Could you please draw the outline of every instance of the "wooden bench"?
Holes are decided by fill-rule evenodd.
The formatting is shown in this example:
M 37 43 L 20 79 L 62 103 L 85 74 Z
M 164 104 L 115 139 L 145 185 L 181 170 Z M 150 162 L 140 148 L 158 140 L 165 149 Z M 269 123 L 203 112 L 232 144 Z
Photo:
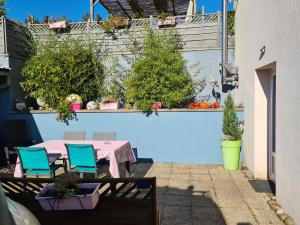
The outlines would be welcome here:
M 42 225 L 117 225 L 154 225 L 158 224 L 158 216 L 156 198 L 156 178 L 108 178 L 88 180 L 80 180 L 84 183 L 101 183 L 99 201 L 95 209 L 91 210 L 76 210 L 54 211 L 44 211 L 39 204 L 35 197 L 42 187 L 49 183 L 53 183 L 54 179 L 20 178 L 12 178 L 2 177 L 0 180 L 5 193 L 8 197 L 20 203 L 29 209 L 38 219 Z M 147 186 L 147 189 L 139 189 L 143 184 Z

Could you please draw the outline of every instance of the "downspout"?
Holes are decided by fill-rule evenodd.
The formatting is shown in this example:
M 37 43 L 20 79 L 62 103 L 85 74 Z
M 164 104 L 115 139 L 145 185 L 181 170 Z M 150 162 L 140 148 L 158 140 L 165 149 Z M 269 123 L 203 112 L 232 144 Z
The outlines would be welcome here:
M 231 86 L 231 88 L 235 88 L 238 84 L 238 68 L 230 64 L 229 65 L 228 58 L 228 0 L 222 0 L 222 64 L 221 62 L 222 68 L 222 84 L 226 86 Z M 229 0 L 230 3 L 233 0 Z
M 222 84 L 226 84 L 227 72 L 227 71 L 224 66 L 224 64 L 228 63 L 228 31 L 227 27 L 228 23 L 228 0 L 222 0 Z

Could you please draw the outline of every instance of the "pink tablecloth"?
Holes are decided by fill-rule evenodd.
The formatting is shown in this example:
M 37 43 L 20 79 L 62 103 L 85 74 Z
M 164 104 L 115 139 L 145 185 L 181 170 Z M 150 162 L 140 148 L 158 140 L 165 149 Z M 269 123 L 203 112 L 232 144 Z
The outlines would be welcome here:
M 109 171 L 112 177 L 116 178 L 120 178 L 120 176 L 118 164 L 124 162 L 128 161 L 132 162 L 136 162 L 135 156 L 128 141 L 105 141 L 83 140 L 50 140 L 33 146 L 36 147 L 45 147 L 48 153 L 60 153 L 63 157 L 67 158 L 67 152 L 64 144 L 92 144 L 94 148 L 97 152 L 97 160 L 102 159 L 106 159 L 110 161 Z M 21 172 L 19 160 L 17 162 L 14 174 L 15 177 L 21 177 Z

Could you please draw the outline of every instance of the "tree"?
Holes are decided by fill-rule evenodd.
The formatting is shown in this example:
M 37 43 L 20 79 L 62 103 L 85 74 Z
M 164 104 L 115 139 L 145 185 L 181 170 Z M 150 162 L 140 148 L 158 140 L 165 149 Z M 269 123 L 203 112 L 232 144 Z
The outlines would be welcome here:
M 8 10 L 2 7 L 6 5 L 6 0 L 0 0 L 0 16 L 2 16 L 6 15 L 7 11 Z
M 239 121 L 237 115 L 235 111 L 234 103 L 231 95 L 229 94 L 226 99 L 225 102 L 224 112 L 223 121 L 223 128 L 224 140 L 232 141 L 236 141 L 241 140 L 241 135 L 242 133 L 239 127 Z
M 168 108 L 185 106 L 189 102 L 192 97 L 194 86 L 192 78 L 187 69 L 186 62 L 183 58 L 180 51 L 182 48 L 180 40 L 180 36 L 176 30 L 165 30 L 161 32 L 154 32 L 153 30 L 149 29 L 146 34 L 144 43 L 137 49 L 141 49 L 138 56 L 132 64 L 132 67 L 125 84 L 127 88 L 127 92 L 126 96 L 127 102 L 131 102 L 135 103 L 138 109 L 144 112 L 152 112 L 152 105 L 156 102 L 162 102 L 164 107 Z

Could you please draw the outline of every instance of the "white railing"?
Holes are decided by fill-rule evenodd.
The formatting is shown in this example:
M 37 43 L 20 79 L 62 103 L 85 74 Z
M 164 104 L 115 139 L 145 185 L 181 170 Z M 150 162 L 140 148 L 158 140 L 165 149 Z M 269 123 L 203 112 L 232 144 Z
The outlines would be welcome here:
M 209 14 L 189 16 L 176 16 L 175 19 L 175 25 L 194 24 L 213 22 L 216 22 L 221 21 L 221 15 L 220 13 L 217 13 L 213 14 Z M 89 31 L 94 30 L 101 29 L 101 22 L 93 21 L 89 21 L 85 22 L 70 22 L 68 28 L 70 32 L 75 31 Z M 143 18 L 141 19 L 130 19 L 132 20 L 127 19 L 127 23 L 129 28 L 134 28 L 143 27 L 149 25 L 157 25 L 158 18 Z M 29 24 L 29 30 L 32 32 L 45 32 L 50 31 L 50 29 L 49 24 Z

